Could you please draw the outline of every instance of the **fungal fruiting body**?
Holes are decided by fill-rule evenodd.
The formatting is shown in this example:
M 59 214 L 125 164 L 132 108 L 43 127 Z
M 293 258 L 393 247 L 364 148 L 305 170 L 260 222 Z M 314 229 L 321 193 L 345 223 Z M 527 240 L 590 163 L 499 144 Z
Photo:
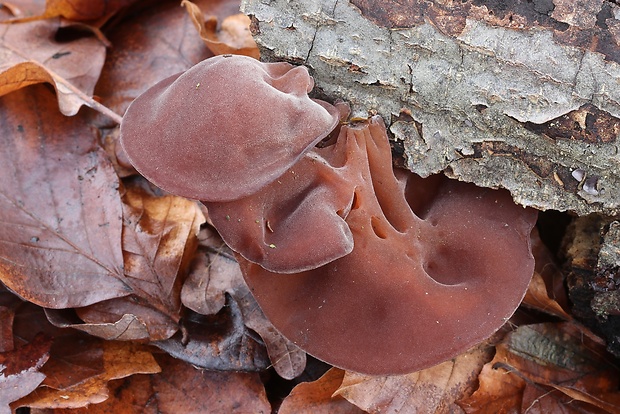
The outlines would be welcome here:
M 376 116 L 367 123 L 342 127 L 337 145 L 319 151 L 345 151 L 353 155 L 344 169 L 351 168 L 358 172 L 358 181 L 351 186 L 354 201 L 345 219 L 353 234 L 354 246 L 352 253 L 315 269 L 292 274 L 270 272 L 256 263 L 240 259 L 242 269 L 248 284 L 267 317 L 283 334 L 313 356 L 345 369 L 370 374 L 401 374 L 423 369 L 453 357 L 490 336 L 506 322 L 521 302 L 533 272 L 534 263 L 529 243 L 530 233 L 536 221 L 536 212 L 514 204 L 508 192 L 481 188 L 441 177 L 422 179 L 406 171 L 393 172 L 389 145 L 382 120 Z
M 370 374 L 399 374 L 422 369 L 451 358 L 493 334 L 515 311 L 526 291 L 534 266 L 529 240 L 537 212 L 515 205 L 507 191 L 487 189 L 437 176 L 423 179 L 404 170 L 394 170 L 386 130 L 381 117 L 336 128 L 337 140 L 322 148 L 314 147 L 334 129 L 342 112 L 331 104 L 307 98 L 313 83 L 306 70 L 286 64 L 265 64 L 240 56 L 215 58 L 214 64 L 204 63 L 147 91 L 129 107 L 121 128 L 121 141 L 131 161 L 145 176 L 168 191 L 203 201 L 213 224 L 232 249 L 236 251 L 246 281 L 267 317 L 282 334 L 316 357 L 340 368 Z M 220 91 L 193 96 L 196 85 Z M 233 96 L 229 89 L 241 83 L 244 92 Z M 232 97 L 221 98 L 221 84 Z M 199 156 L 187 157 L 198 148 Z
M 212 201 L 223 201 L 237 199 L 250 194 L 279 177 L 301 157 L 304 152 L 330 133 L 338 123 L 340 114 L 336 108 L 327 102 L 311 99 L 307 96 L 314 84 L 306 69 L 285 63 L 263 63 L 245 56 L 222 55 L 207 59 L 186 71 L 163 80 L 135 99 L 125 113 L 121 127 L 121 143 L 134 167 L 145 177 L 167 191 L 189 198 Z

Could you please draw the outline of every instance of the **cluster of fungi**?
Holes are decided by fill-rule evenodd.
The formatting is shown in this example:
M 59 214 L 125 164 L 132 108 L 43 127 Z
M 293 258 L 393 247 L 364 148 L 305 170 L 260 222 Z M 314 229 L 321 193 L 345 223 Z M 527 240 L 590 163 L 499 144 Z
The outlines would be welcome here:
M 211 223 L 237 255 L 245 280 L 266 316 L 282 334 L 314 357 L 340 368 L 373 375 L 401 374 L 423 369 L 453 357 L 490 336 L 506 322 L 521 302 L 534 269 L 530 245 L 530 234 L 536 220 L 536 211 L 515 205 L 507 191 L 483 188 L 438 176 L 423 178 L 394 166 L 384 121 L 378 115 L 363 121 L 347 123 L 348 107 L 343 104 L 334 105 L 307 96 L 315 84 L 305 67 L 281 63 L 263 63 L 249 57 L 224 55 L 207 59 L 183 73 L 165 79 L 137 98 L 126 111 L 121 128 L 121 143 L 131 163 L 143 176 L 167 192 L 201 201 L 206 206 Z

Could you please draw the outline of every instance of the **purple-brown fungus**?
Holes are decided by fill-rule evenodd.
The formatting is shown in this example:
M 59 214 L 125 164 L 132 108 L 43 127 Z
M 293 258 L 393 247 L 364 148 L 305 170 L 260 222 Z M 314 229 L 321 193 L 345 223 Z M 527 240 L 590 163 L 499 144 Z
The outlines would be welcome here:
M 507 191 L 482 188 L 438 176 L 423 179 L 407 171 L 394 169 L 386 129 L 380 116 L 341 127 L 333 144 L 320 148 L 314 146 L 336 128 L 341 111 L 330 104 L 308 98 L 313 83 L 306 70 L 286 64 L 265 64 L 242 57 L 216 57 L 155 86 L 131 104 L 121 126 L 121 141 L 131 161 L 143 175 L 172 193 L 202 200 L 216 229 L 237 254 L 244 276 L 263 311 L 280 332 L 313 356 L 344 369 L 371 374 L 401 374 L 429 367 L 459 354 L 494 333 L 511 316 L 523 298 L 534 268 L 529 236 L 536 219 L 536 211 L 515 205 Z
M 121 143 L 134 167 L 144 176 L 166 191 L 189 198 L 207 201 L 229 201 L 251 194 L 277 178 L 298 161 L 302 154 L 330 133 L 337 125 L 340 114 L 334 106 L 322 101 L 309 99 L 308 94 L 315 84 L 304 67 L 295 67 L 286 63 L 264 63 L 245 56 L 223 55 L 205 60 L 181 74 L 174 75 L 160 82 L 135 99 L 126 112 L 121 127 Z
M 529 240 L 537 215 L 535 211 L 515 205 L 508 192 L 481 188 L 439 176 L 423 179 L 411 173 L 392 169 L 391 153 L 383 121 L 376 116 L 367 123 L 342 127 L 336 146 L 315 150 L 328 159 L 343 153 L 349 154 L 344 169 L 357 169 L 359 181 L 353 188 L 353 201 L 345 220 L 353 234 L 354 246 L 352 253 L 313 270 L 291 274 L 269 272 L 258 264 L 245 260 L 240 260 L 246 280 L 262 309 L 277 329 L 311 355 L 344 369 L 378 375 L 407 373 L 426 368 L 453 357 L 490 336 L 508 320 L 521 302 L 533 273 L 534 262 Z

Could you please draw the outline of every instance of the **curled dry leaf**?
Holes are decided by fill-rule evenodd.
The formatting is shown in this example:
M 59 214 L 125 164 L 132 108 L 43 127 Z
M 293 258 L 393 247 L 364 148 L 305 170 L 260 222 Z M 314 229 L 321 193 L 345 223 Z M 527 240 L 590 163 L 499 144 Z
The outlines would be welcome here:
M 455 413 L 462 412 L 455 402 L 473 391 L 477 378 L 484 363 L 491 359 L 493 350 L 487 343 L 483 343 L 452 359 L 424 370 L 405 375 L 373 377 L 346 371 L 342 384 L 335 394 L 343 397 L 365 411 L 371 413 L 396 413 L 406 411 L 420 413 Z
M 0 122 L 0 219 L 0 280 L 23 298 L 48 308 L 61 308 L 85 306 L 99 301 L 128 295 L 132 292 L 123 277 L 123 259 L 121 247 L 122 213 L 118 179 L 104 152 L 97 145 L 95 135 L 81 115 L 73 118 L 66 118 L 58 112 L 53 94 L 46 87 L 35 85 L 0 98 L 0 112 L 4 115 Z
M 223 20 L 220 28 L 218 30 L 218 17 L 210 15 L 206 20 L 202 11 L 197 5 L 187 0 L 183 0 L 181 4 L 186 7 L 191 18 L 202 39 L 210 50 L 216 55 L 227 54 L 234 54 L 250 56 L 257 59 L 260 57 L 258 48 L 252 37 L 249 29 L 250 23 L 250 18 L 243 14 L 236 14 L 228 16 Z
M 523 305 L 528 307 L 560 318 L 566 320 L 572 320 L 572 316 L 566 311 L 569 309 L 568 300 L 565 287 L 563 274 L 555 262 L 552 254 L 547 247 L 543 243 L 535 227 L 531 236 L 532 250 L 535 260 L 535 265 L 534 274 L 523 301 Z
M 262 340 L 244 325 L 242 314 L 236 301 L 228 295 L 227 305 L 218 314 L 207 316 L 188 311 L 182 322 L 184 336 L 180 333 L 167 340 L 155 342 L 154 344 L 171 355 L 198 367 L 216 371 L 235 371 L 242 372 L 263 371 L 269 367 L 270 362 Z
M 133 295 L 129 297 L 117 298 L 97 303 L 84 308 L 75 309 L 78 316 L 84 323 L 81 329 L 92 335 L 111 340 L 159 340 L 171 337 L 178 329 L 178 321 L 152 307 L 144 300 Z M 104 334 L 103 329 L 110 329 L 108 335 Z M 130 333 L 133 327 L 135 336 Z
M 154 333 L 167 338 L 175 333 L 178 328 L 168 317 L 149 307 L 139 305 L 129 298 L 119 298 L 97 303 L 84 308 L 55 310 L 46 308 L 45 312 L 48 319 L 53 325 L 62 328 L 73 328 L 107 340 L 124 340 L 145 341 L 150 339 Z
M 16 403 L 20 407 L 45 408 L 72 408 L 81 407 L 104 401 L 109 397 L 109 390 L 107 385 L 110 380 L 121 378 L 140 373 L 145 374 L 157 373 L 161 371 L 152 354 L 141 346 L 130 342 L 99 341 L 102 350 L 103 368 L 102 373 L 68 386 L 58 389 L 48 386 L 40 387 L 36 390 Z
M 31 342 L 10 352 L 0 353 L 0 414 L 11 414 L 11 410 L 9 404 L 30 393 L 45 379 L 45 375 L 39 371 L 47 361 L 52 343 L 51 337 L 44 335 L 37 335 Z
M 45 10 L 41 18 L 48 18 L 60 16 L 69 20 L 78 21 L 106 20 L 123 8 L 137 2 L 137 0 L 47 0 Z
M 66 115 L 75 115 L 83 104 L 95 109 L 119 123 L 120 117 L 93 99 L 92 94 L 102 69 L 105 57 L 105 46 L 95 38 L 85 37 L 69 42 L 59 42 L 54 39 L 60 25 L 59 18 L 32 22 L 0 25 L 0 96 L 32 84 L 47 82 L 53 85 L 57 92 L 58 104 L 62 113 Z
M 0 21 L 26 18 L 39 15 L 43 13 L 45 9 L 45 5 L 43 1 L 39 0 L 32 0 L 28 1 L 21 1 L 17 2 L 13 1 L 3 1 L 0 10 Z
M 306 364 L 306 354 L 295 345 L 280 334 L 265 317 L 255 301 L 243 279 L 240 269 L 231 252 L 214 230 L 209 227 L 204 227 L 199 237 L 201 241 L 190 272 L 182 290 L 182 300 L 184 305 L 197 312 L 209 315 L 216 313 L 224 306 L 227 293 L 240 308 L 245 326 L 257 332 L 264 341 L 270 359 L 277 373 L 284 378 L 291 379 L 300 375 L 303 371 Z
M 123 198 L 124 206 L 123 252 L 127 282 L 132 288 L 138 304 L 155 309 L 176 324 L 180 320 L 181 306 L 181 287 L 192 257 L 197 247 L 197 234 L 205 218 L 196 202 L 175 196 L 157 196 L 144 186 L 129 184 Z M 159 333 L 153 332 L 152 339 L 165 339 L 167 334 L 162 334 L 161 329 Z M 138 312 L 138 316 L 147 315 L 143 312 Z M 148 320 L 144 320 L 148 327 Z
M 278 411 L 279 414 L 356 414 L 365 413 L 363 411 L 340 396 L 334 394 L 342 383 L 345 372 L 336 368 L 332 368 L 316 381 L 298 384 L 284 400 L 281 405 Z
M 620 412 L 619 371 L 606 352 L 602 341 L 575 324 L 567 322 L 561 323 L 547 323 L 522 326 L 506 336 L 503 342 L 497 346 L 496 355 L 492 361 L 485 365 L 479 378 L 480 386 L 470 397 L 462 399 L 459 404 L 469 413 L 524 412 L 532 413 L 571 412 L 616 413 Z

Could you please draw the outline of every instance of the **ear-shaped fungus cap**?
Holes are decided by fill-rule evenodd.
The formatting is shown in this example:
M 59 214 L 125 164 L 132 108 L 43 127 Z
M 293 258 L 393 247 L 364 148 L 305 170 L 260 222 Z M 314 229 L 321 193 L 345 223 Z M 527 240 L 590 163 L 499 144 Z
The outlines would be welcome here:
M 363 183 L 356 187 L 353 204 L 346 220 L 354 236 L 354 249 L 351 253 L 320 268 L 295 274 L 282 274 L 270 272 L 251 262 L 239 259 L 246 279 L 263 312 L 279 331 L 313 356 L 344 369 L 375 375 L 402 374 L 426 368 L 455 356 L 490 336 L 506 322 L 522 300 L 533 272 L 534 262 L 530 247 L 530 234 L 537 216 L 536 211 L 515 205 L 508 192 L 486 189 L 444 178 L 422 179 L 409 173 L 398 173 L 397 179 L 392 169 L 390 149 L 384 125 L 380 118 L 374 118 L 367 124 L 342 128 L 334 152 L 342 141 L 349 152 L 358 154 L 349 161 L 366 167 L 360 172 Z
M 339 111 L 327 102 L 310 99 L 307 94 L 315 86 L 305 67 L 295 67 L 287 63 L 262 63 L 249 57 L 233 55 L 222 55 L 205 60 L 181 74 L 165 79 L 148 90 L 132 103 L 125 114 L 121 127 L 121 143 L 134 167 L 149 180 L 165 190 L 178 195 L 205 201 L 229 201 L 251 194 L 273 181 L 299 160 L 303 153 L 329 134 L 339 122 Z
M 268 270 L 279 273 L 296 273 L 317 268 L 350 253 L 353 248 L 353 235 L 344 219 L 348 214 L 353 203 L 354 189 L 359 181 L 359 172 L 355 163 L 348 160 L 349 152 L 315 148 L 307 153 L 292 167 L 275 181 L 249 197 L 229 202 L 206 202 L 210 219 L 226 243 L 243 257 Z

